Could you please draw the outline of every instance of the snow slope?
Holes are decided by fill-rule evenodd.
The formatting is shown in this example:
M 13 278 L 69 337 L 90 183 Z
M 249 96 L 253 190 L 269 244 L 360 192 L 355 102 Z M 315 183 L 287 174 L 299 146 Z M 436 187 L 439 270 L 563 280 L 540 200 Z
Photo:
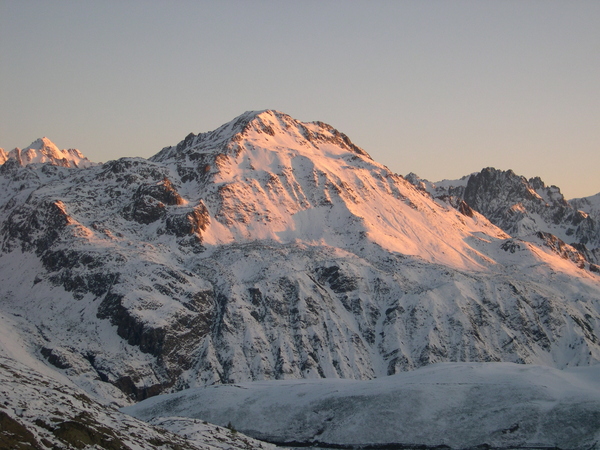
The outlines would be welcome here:
M 471 233 L 480 232 L 496 237 L 503 234 L 486 222 L 464 221 L 458 213 L 431 203 L 403 179 L 371 159 L 365 151 L 357 147 L 343 134 L 323 123 L 301 123 L 278 111 L 257 111 L 246 113 L 213 132 L 188 137 L 177 146 L 164 149 L 150 160 L 162 163 L 180 175 L 182 182 L 181 195 L 192 204 L 202 201 L 215 218 L 203 233 L 205 244 L 223 244 L 242 241 L 267 240 L 284 243 L 299 241 L 346 248 L 362 236 L 388 250 L 462 268 L 477 268 L 481 263 L 480 256 L 464 241 Z
M 242 434 L 198 420 L 174 419 L 162 419 L 152 426 L 120 412 L 112 406 L 102 405 L 89 398 L 83 390 L 55 378 L 45 370 L 43 374 L 11 358 L 0 356 L 0 449 L 37 449 L 48 448 L 59 449 L 94 448 L 128 450 L 157 449 L 188 450 L 251 449 L 275 449 L 272 445 L 250 438 Z M 162 424 L 174 429 L 175 432 L 168 432 Z
M 274 442 L 329 445 L 356 446 L 393 444 L 437 446 L 444 445 L 454 448 L 473 448 L 480 445 L 503 448 L 546 447 L 576 449 L 592 448 L 600 441 L 600 365 L 560 370 L 539 366 L 528 366 L 505 363 L 442 363 L 395 375 L 368 381 L 338 380 L 267 381 L 197 388 L 152 398 L 122 410 L 145 421 L 167 416 L 178 416 L 206 420 L 222 425 L 229 423 L 247 434 Z

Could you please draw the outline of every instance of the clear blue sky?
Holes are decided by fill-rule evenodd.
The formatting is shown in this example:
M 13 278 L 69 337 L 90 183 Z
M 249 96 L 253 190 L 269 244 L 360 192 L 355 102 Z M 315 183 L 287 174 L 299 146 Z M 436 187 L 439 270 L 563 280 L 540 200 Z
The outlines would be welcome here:
M 61 148 L 77 148 L 96 162 L 127 156 L 151 156 L 165 146 L 174 145 L 191 132 L 210 131 L 247 110 L 277 109 L 303 121 L 324 121 L 334 126 L 395 172 L 404 175 L 412 171 L 432 181 L 456 178 L 489 166 L 512 170 L 527 177 L 540 176 L 548 184 L 557 184 L 568 198 L 600 193 L 600 1 L 444 1 L 162 1 L 0 0 L 0 148 L 25 147 L 38 137 L 47 136 Z

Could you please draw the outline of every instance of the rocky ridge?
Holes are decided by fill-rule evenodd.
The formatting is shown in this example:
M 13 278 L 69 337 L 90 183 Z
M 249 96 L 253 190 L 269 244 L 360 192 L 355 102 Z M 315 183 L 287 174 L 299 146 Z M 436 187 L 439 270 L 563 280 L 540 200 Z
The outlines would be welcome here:
M 599 270 L 600 258 L 600 210 L 597 204 L 596 196 L 567 201 L 557 186 L 547 186 L 538 176 L 528 180 L 510 170 L 504 171 L 486 167 L 480 172 L 466 176 L 458 180 L 446 180 L 436 183 L 421 179 L 416 174 L 409 174 L 406 178 L 418 188 L 428 193 L 434 198 L 445 202 L 464 212 L 470 209 L 482 214 L 493 223 L 512 236 L 533 241 L 550 247 L 559 248 L 564 257 L 570 258 L 581 265 L 585 261 L 593 263 L 592 270 Z
M 581 211 L 585 212 L 587 214 L 594 220 L 597 222 L 600 222 L 600 193 L 589 197 L 573 199 L 569 200 L 569 204 Z

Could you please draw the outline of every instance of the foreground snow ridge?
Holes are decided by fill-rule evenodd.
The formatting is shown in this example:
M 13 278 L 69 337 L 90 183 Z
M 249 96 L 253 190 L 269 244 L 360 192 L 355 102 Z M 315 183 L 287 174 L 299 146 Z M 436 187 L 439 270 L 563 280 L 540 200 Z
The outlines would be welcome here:
M 367 381 L 343 380 L 298 380 L 253 382 L 191 389 L 177 393 L 155 397 L 122 410 L 127 413 L 146 421 L 168 416 L 180 416 L 204 420 L 224 426 L 230 422 L 237 430 L 256 438 L 282 444 L 336 446 L 351 448 L 398 446 L 448 446 L 452 448 L 469 448 L 486 445 L 497 448 L 559 447 L 563 449 L 594 448 L 600 440 L 600 365 L 561 370 L 546 367 L 508 363 L 440 363 L 413 371 Z
M 83 449 L 144 450 L 166 449 L 179 450 L 243 450 L 254 449 L 275 450 L 275 446 L 257 441 L 242 434 L 201 421 L 181 419 L 156 421 L 153 426 L 126 415 L 109 406 L 99 404 L 90 398 L 79 388 L 62 383 L 50 376 L 43 374 L 12 359 L 0 356 L 0 450 L 25 449 Z M 165 431 L 166 423 L 172 432 Z

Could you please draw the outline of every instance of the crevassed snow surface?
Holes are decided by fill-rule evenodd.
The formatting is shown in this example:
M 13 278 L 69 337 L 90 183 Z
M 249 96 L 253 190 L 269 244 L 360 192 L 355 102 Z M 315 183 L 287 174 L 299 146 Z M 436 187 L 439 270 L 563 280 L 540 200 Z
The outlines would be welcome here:
M 276 442 L 318 443 L 350 446 L 381 444 L 447 445 L 453 448 L 465 448 L 486 444 L 494 447 L 555 446 L 562 448 L 588 448 L 600 440 L 600 365 L 561 370 L 546 367 L 505 363 L 440 363 L 412 371 L 367 381 L 341 380 L 296 380 L 255 382 L 197 388 L 151 398 L 122 410 L 142 420 L 156 420 L 161 417 L 178 416 L 205 420 L 221 425 L 232 424 L 237 429 L 253 437 Z

